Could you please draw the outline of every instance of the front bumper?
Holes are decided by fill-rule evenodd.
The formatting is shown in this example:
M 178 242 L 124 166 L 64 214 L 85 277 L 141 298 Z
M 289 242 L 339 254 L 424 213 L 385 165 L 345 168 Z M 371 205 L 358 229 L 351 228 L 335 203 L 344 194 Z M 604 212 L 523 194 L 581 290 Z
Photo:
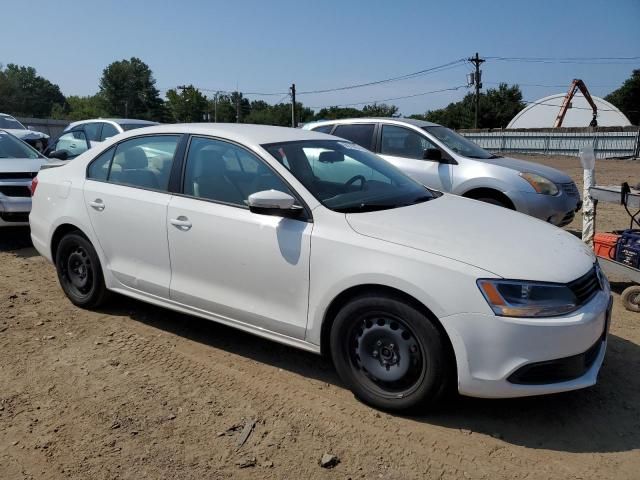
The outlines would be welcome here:
M 579 195 L 569 195 L 562 190 L 557 196 L 546 195 L 535 193 L 514 191 L 505 193 L 512 201 L 517 211 L 527 214 L 560 227 L 567 225 L 573 221 L 576 212 L 580 210 L 582 202 Z
M 554 393 L 584 388 L 594 385 L 605 355 L 608 311 L 610 311 L 610 291 L 599 292 L 579 310 L 566 317 L 539 319 L 512 318 L 483 314 L 458 314 L 442 318 L 442 323 L 450 338 L 456 355 L 459 392 L 464 395 L 487 398 L 502 398 L 528 396 Z M 570 370 L 559 377 L 553 375 L 554 368 L 548 369 L 546 377 L 539 369 L 537 379 L 527 378 L 518 382 L 518 374 L 526 371 L 528 366 L 554 363 L 556 368 L 565 368 L 568 363 Z M 573 357 L 581 357 L 583 362 L 582 368 L 577 368 Z
M 3 186 L 6 193 L 7 188 L 28 189 L 30 181 L 21 181 L 10 181 L 0 183 L 0 227 L 7 226 L 21 226 L 28 225 L 28 218 L 32 204 L 32 200 L 30 196 L 10 196 L 3 193 Z

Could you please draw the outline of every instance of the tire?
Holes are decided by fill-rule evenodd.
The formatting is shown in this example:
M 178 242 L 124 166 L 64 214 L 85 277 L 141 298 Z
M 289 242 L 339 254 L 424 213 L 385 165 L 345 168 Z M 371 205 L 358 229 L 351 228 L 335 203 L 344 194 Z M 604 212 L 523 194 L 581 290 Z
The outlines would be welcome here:
M 481 197 L 476 199 L 478 201 L 482 202 L 487 203 L 505 208 L 511 209 L 511 206 L 508 205 L 504 202 L 496 198 L 488 197 Z
M 366 294 L 353 299 L 340 310 L 336 316 L 330 334 L 330 350 L 334 365 L 341 379 L 360 400 L 373 407 L 388 411 L 406 411 L 423 410 L 435 405 L 442 396 L 449 391 L 455 379 L 455 366 L 451 364 L 444 335 L 427 316 L 403 300 L 389 296 Z
M 108 293 L 105 284 L 102 270 L 98 256 L 92 244 L 81 234 L 73 232 L 65 235 L 60 241 L 56 254 L 55 263 L 60 284 L 64 292 L 73 304 L 82 308 L 90 309 L 100 306 L 107 299 Z
M 624 306 L 627 310 L 635 312 L 640 312 L 640 285 L 636 285 L 626 288 L 622 293 L 621 298 Z

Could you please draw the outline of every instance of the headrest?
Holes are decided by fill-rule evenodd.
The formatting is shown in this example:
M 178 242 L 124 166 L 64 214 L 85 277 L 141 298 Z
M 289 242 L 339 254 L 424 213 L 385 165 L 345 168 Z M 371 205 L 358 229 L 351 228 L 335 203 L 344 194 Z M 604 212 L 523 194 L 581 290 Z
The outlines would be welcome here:
M 220 176 L 225 174 L 226 170 L 226 165 L 224 159 L 220 150 L 214 147 L 205 147 L 196 152 L 195 158 L 196 166 L 194 171 L 197 172 L 197 176 Z
M 124 151 L 123 154 L 124 160 L 123 165 L 123 169 L 129 170 L 138 169 L 144 169 L 148 167 L 148 160 L 146 155 L 144 151 L 141 147 L 137 146 Z

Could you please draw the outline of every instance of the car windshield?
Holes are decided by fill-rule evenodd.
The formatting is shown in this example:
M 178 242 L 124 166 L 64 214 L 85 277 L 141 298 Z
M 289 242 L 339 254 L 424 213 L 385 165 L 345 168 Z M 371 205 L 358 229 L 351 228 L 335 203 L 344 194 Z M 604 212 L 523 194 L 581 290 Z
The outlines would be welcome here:
M 124 130 L 122 131 L 127 131 L 139 128 L 147 127 L 152 126 L 157 124 L 153 123 L 136 123 L 134 124 L 120 124 L 120 127 Z
M 11 129 L 17 129 L 24 130 L 26 129 L 19 121 L 12 117 L 6 116 L 0 116 L 0 128 Z
M 497 158 L 498 156 L 488 152 L 463 136 L 446 127 L 440 126 L 423 127 L 423 129 L 439 140 L 446 146 L 458 154 L 462 156 L 470 158 L 483 159 Z
M 0 130 L 0 158 L 17 158 L 30 159 L 43 158 L 36 150 L 20 140 L 6 132 Z
M 389 163 L 365 149 L 348 141 L 318 140 L 306 140 L 262 145 L 275 159 L 289 170 L 323 205 L 332 210 L 344 213 L 353 213 L 388 209 L 406 206 L 431 200 L 439 195 L 405 175 Z

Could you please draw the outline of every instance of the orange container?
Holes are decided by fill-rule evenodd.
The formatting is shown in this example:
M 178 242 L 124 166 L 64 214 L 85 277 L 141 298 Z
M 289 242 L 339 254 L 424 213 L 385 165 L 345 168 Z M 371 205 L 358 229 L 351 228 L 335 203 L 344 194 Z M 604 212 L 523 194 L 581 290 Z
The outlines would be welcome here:
M 596 233 L 594 236 L 594 251 L 596 255 L 604 258 L 611 259 L 615 259 L 616 253 L 616 246 L 620 235 L 613 233 L 609 233 L 605 232 L 603 233 Z

